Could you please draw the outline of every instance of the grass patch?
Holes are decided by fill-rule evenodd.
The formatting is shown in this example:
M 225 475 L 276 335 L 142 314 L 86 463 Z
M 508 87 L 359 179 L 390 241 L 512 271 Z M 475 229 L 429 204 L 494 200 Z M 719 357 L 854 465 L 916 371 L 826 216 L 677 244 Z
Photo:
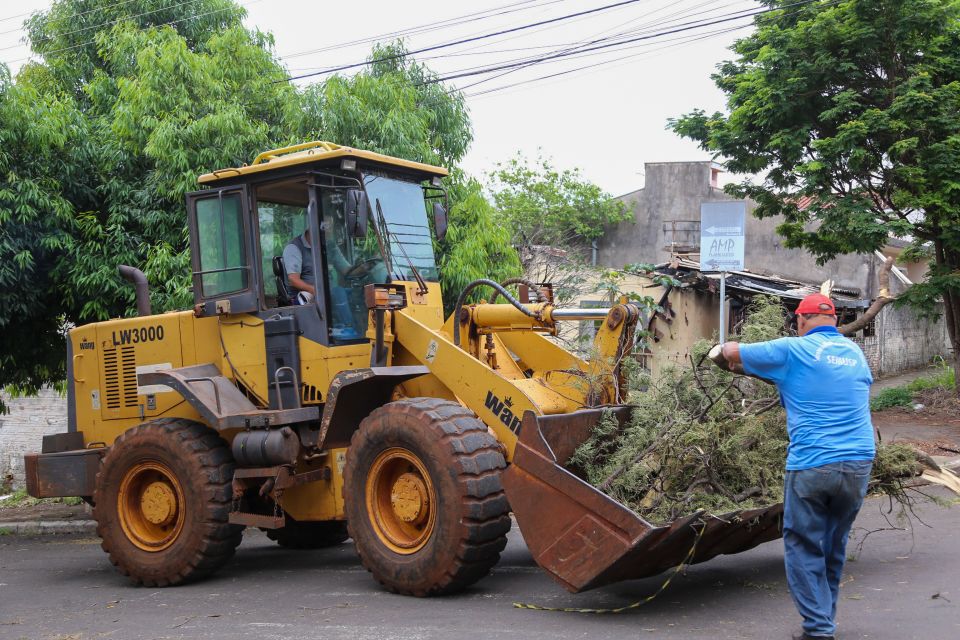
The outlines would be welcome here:
M 919 377 L 902 386 L 889 388 L 882 391 L 870 401 L 871 411 L 881 411 L 895 407 L 911 407 L 917 400 L 916 395 L 928 392 L 941 392 L 945 395 L 954 394 L 956 387 L 956 377 L 954 371 L 942 358 L 938 358 L 931 374 Z
M 25 489 L 20 489 L 14 492 L 11 496 L 0 502 L 0 510 L 25 507 L 29 507 L 41 504 L 51 504 L 62 503 L 68 505 L 75 506 L 83 503 L 83 499 L 79 497 L 49 498 L 41 499 L 35 498 L 29 495 Z
M 39 503 L 39 499 L 34 498 L 27 493 L 25 489 L 20 489 L 13 492 L 11 496 L 0 502 L 0 509 L 7 508 L 13 508 L 27 506 L 32 506 Z
M 4 527 L 0 527 L 0 537 L 4 536 L 8 536 L 13 534 L 13 530 L 9 528 Z
M 908 407 L 912 406 L 913 400 L 913 393 L 904 386 L 889 388 L 882 391 L 875 397 L 870 400 L 870 407 L 872 411 L 881 411 L 895 407 Z

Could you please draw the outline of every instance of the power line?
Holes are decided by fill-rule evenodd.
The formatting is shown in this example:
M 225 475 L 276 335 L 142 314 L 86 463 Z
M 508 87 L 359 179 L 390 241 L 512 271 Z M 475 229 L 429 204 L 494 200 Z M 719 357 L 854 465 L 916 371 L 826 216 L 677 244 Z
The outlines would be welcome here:
M 473 21 L 477 21 L 508 14 L 556 4 L 568 0 L 551 0 L 530 6 L 521 6 L 528 5 L 538 0 L 526 0 L 524 1 L 500 6 L 477 12 L 421 25 L 410 27 L 406 29 L 381 34 L 309 50 L 280 55 L 277 57 L 283 60 L 326 52 L 379 41 L 406 35 L 416 35 Z
M 184 18 L 151 26 L 155 28 L 159 27 L 175 25 L 193 19 L 224 12 L 231 10 L 237 6 L 245 7 L 263 0 L 248 0 L 250 1 L 237 5 L 233 5 L 202 13 L 197 14 L 193 14 Z M 75 49 L 95 43 L 97 40 L 92 40 L 55 50 L 41 53 L 41 55 L 49 55 Z M 28 56 L 10 61 L 6 61 L 5 64 L 11 64 L 28 60 L 33 56 Z
M 177 4 L 130 16 L 126 16 L 113 20 L 63 33 L 60 33 L 40 39 L 39 42 L 44 42 L 86 31 L 106 26 L 111 26 L 127 20 L 130 20 L 162 11 L 167 11 L 188 4 L 194 4 L 201 0 L 185 0 Z M 22 46 L 22 44 L 0 48 L 0 52 Z M 230 7 L 226 7 L 220 11 L 226 11 Z
M 128 4 L 136 0 L 124 0 L 104 7 L 98 7 L 63 17 L 68 20 L 72 20 L 81 16 L 97 11 L 101 11 L 122 5 Z M 35 12 L 28 12 L 19 16 L 15 16 L 8 18 L 0 19 L 0 22 L 4 22 L 19 17 L 28 16 Z M 0 32 L 0 35 L 4 35 L 24 30 L 23 26 L 11 30 Z
M 10 16 L 5 18 L 0 18 L 0 23 L 5 22 L 19 18 L 25 17 L 31 15 L 34 11 L 29 11 L 24 13 Z
M 679 17 L 683 18 L 693 14 L 695 10 L 713 3 L 709 0 L 692 7 L 681 9 L 662 17 L 629 30 L 621 31 L 606 37 L 582 42 L 563 52 L 570 51 L 575 54 L 577 50 L 594 43 L 637 33 L 644 33 L 650 28 L 662 25 L 671 19 Z M 522 70 L 537 63 L 537 57 L 527 58 L 528 64 L 509 69 L 498 74 L 455 89 L 462 90 L 485 83 Z M 629 21 L 623 25 L 634 23 L 638 20 L 655 14 L 667 7 L 661 7 L 653 11 L 648 12 Z M 708 13 L 740 3 L 744 0 L 737 1 L 709 10 Z M 613 30 L 607 29 L 594 34 L 594 37 Z M 573 55 L 574 59 L 581 56 Z
M 576 54 L 607 49 L 623 45 L 723 23 L 745 18 L 749 18 L 790 7 L 807 5 L 822 0 L 801 0 L 794 3 L 775 8 L 762 9 L 750 11 L 744 10 L 706 21 L 694 21 L 677 25 L 672 28 L 654 33 L 582 48 L 578 52 L 562 51 L 526 60 L 509 62 L 492 66 L 486 68 L 456 72 L 443 76 L 436 76 L 420 84 L 429 84 L 446 81 L 530 65 L 532 63 L 542 63 L 571 56 Z M 827 5 L 835 4 L 841 0 L 834 0 Z M 608 39 L 604 38 L 596 42 L 602 42 Z
M 516 82 L 471 93 L 465 94 L 465 97 L 472 98 L 499 92 L 507 89 L 530 84 L 540 81 L 566 75 L 580 71 L 599 67 L 614 63 L 645 56 L 668 49 L 715 37 L 750 27 L 751 25 L 747 24 L 722 29 L 706 34 L 700 34 L 696 36 L 686 36 L 676 39 L 678 42 L 660 47 L 586 65 Z
M 375 62 L 383 62 L 408 56 L 449 47 L 528 29 L 538 26 L 558 22 L 615 8 L 635 3 L 642 0 L 623 0 L 623 1 L 550 19 L 482 35 L 414 50 L 401 55 L 386 56 L 382 58 L 330 68 L 320 71 L 288 77 L 285 81 L 289 81 L 366 66 Z
M 499 92 L 507 89 L 534 83 L 543 80 L 557 77 L 626 60 L 649 55 L 659 51 L 722 35 L 752 26 L 748 24 L 744 24 L 717 30 L 704 34 L 699 34 L 695 36 L 687 36 L 674 39 L 682 41 L 661 47 L 595 63 L 521 81 L 468 94 L 464 97 L 473 98 Z M 772 10 L 764 11 L 764 13 L 779 10 L 785 7 L 805 5 L 817 0 L 811 0 L 811 2 L 799 2 Z M 842 0 L 833 0 L 824 4 L 823 6 L 833 6 Z M 797 10 L 784 15 L 795 15 L 801 11 Z

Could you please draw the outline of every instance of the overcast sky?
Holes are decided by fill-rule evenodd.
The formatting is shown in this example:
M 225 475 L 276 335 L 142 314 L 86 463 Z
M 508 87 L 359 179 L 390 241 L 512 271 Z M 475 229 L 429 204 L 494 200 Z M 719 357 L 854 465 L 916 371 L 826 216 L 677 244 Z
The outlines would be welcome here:
M 417 56 L 442 75 L 470 72 L 471 68 L 516 62 L 520 57 L 545 54 L 612 36 L 639 40 L 510 71 L 497 78 L 495 74 L 467 76 L 448 82 L 466 92 L 476 139 L 463 165 L 478 176 L 519 151 L 534 158 L 540 151 L 561 167 L 578 167 L 591 179 L 616 196 L 643 186 L 643 163 L 710 159 L 694 145 L 665 130 L 666 119 L 699 107 L 710 112 L 723 108 L 723 97 L 709 78 L 718 63 L 732 56 L 727 49 L 735 39 L 749 33 L 750 18 L 730 19 L 732 13 L 756 9 L 757 3 L 748 0 L 639 0 L 617 7 L 549 24 L 427 52 Z M 483 35 L 614 4 L 618 0 L 480 0 L 468 3 L 433 0 L 330 2 L 299 0 L 242 0 L 248 12 L 247 25 L 274 33 L 277 53 L 293 76 L 361 61 L 369 54 L 370 42 L 340 45 L 431 24 L 431 28 L 406 37 L 411 50 Z M 51 0 L 21 0 L 0 3 L 0 31 L 17 30 L 23 18 L 12 16 L 49 7 Z M 0 34 L 0 57 L 15 73 L 29 52 L 20 42 L 22 31 Z M 326 76 L 320 75 L 296 81 L 309 84 Z M 557 73 L 565 75 L 540 80 L 536 78 Z M 587 47 L 605 46 L 611 41 L 600 41 Z M 694 22 L 718 22 L 694 28 Z

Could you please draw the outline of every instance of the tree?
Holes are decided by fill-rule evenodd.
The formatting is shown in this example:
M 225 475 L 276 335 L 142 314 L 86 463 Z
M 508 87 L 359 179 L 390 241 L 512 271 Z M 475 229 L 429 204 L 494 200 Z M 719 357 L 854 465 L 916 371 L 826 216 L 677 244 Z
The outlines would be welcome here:
M 512 244 L 518 249 L 526 276 L 535 281 L 553 283 L 556 300 L 562 305 L 590 289 L 591 279 L 584 276 L 592 243 L 603 235 L 606 226 L 630 219 L 631 215 L 624 203 L 614 199 L 597 185 L 583 178 L 578 169 L 556 169 L 550 160 L 539 156 L 534 163 L 519 153 L 506 163 L 498 163 L 495 170 L 489 174 L 491 194 L 497 210 L 497 222 L 510 233 Z
M 451 204 L 447 239 L 435 245 L 446 309 L 450 311 L 463 287 L 476 278 L 488 278 L 500 281 L 519 275 L 521 268 L 516 253 L 510 245 L 509 234 L 495 224 L 493 207 L 483 198 L 480 184 L 456 169 L 472 142 L 472 128 L 462 93 L 445 88 L 429 68 L 409 57 L 402 42 L 374 47 L 369 66 L 351 77 L 334 76 L 304 90 L 300 136 L 305 139 L 320 138 L 403 158 L 448 167 L 453 171 L 447 183 Z M 478 289 L 473 295 L 477 298 L 489 293 Z
M 13 85 L 6 67 L 0 67 L 0 337 L 0 388 L 12 386 L 30 394 L 46 383 L 64 378 L 62 330 L 65 319 L 61 305 L 64 289 L 59 279 L 61 261 L 72 240 L 64 230 L 71 225 L 72 206 L 61 194 L 63 182 L 77 178 L 77 171 L 70 161 L 72 133 L 83 126 L 69 102 L 45 97 L 30 89 Z M 6 411 L 0 398 L 0 414 Z
M 841 253 L 870 253 L 884 246 L 890 234 L 912 240 L 911 253 L 929 251 L 934 261 L 926 278 L 899 297 L 897 304 L 909 304 L 923 313 L 934 313 L 941 298 L 956 366 L 960 371 L 960 118 L 960 3 L 955 0 L 851 0 L 784 7 L 792 2 L 764 1 L 773 11 L 755 18 L 755 32 L 732 45 L 737 60 L 721 63 L 713 80 L 727 96 L 728 113 L 708 115 L 699 109 L 669 122 L 675 132 L 698 141 L 703 149 L 727 158 L 727 168 L 736 173 L 766 174 L 758 185 L 747 181 L 727 188 L 731 194 L 756 200 L 758 217 L 783 216 L 778 230 L 789 247 L 805 247 L 823 262 Z M 797 205 L 806 196 L 813 202 L 803 210 Z
M 5 143 L 0 156 L 0 281 L 5 285 L 0 297 L 0 323 L 4 338 L 0 386 L 15 385 L 26 391 L 63 379 L 63 327 L 133 313 L 133 289 L 117 273 L 118 263 L 143 267 L 151 284 L 154 311 L 188 307 L 190 275 L 183 194 L 197 188 L 196 176 L 214 167 L 238 166 L 264 149 L 290 142 L 297 111 L 297 95 L 272 53 L 271 37 L 242 27 L 243 10 L 230 0 L 141 0 L 119 3 L 108 0 L 62 0 L 28 20 L 27 31 L 33 50 L 44 57 L 23 67 L 14 84 L 6 76 L 0 83 L 0 131 Z
M 597 185 L 583 178 L 578 169 L 557 170 L 550 160 L 539 157 L 533 164 L 521 154 L 505 163 L 499 163 L 490 176 L 492 182 L 490 187 L 500 220 L 510 229 L 516 247 L 544 246 L 561 248 L 579 253 L 589 248 L 592 242 L 603 235 L 605 226 L 628 220 L 630 214 L 623 202 L 614 199 Z
M 154 312 L 184 308 L 190 305 L 190 265 L 183 195 L 198 188 L 196 177 L 210 169 L 244 164 L 263 150 L 316 137 L 455 168 L 473 137 L 462 95 L 443 88 L 429 69 L 408 58 L 400 45 L 374 49 L 374 65 L 350 78 L 334 77 L 299 94 L 275 58 L 271 36 L 242 27 L 243 10 L 230 0 L 129 0 L 57 0 L 48 11 L 33 15 L 26 25 L 31 47 L 43 59 L 25 65 L 14 83 L 5 69 L 0 81 L 0 315 L 3 343 L 0 388 L 11 385 L 26 393 L 64 378 L 63 337 L 65 327 L 134 313 L 134 289 L 117 274 L 117 264 L 138 265 L 148 275 Z M 480 186 L 454 169 L 451 185 L 450 235 L 437 247 L 449 306 L 466 280 L 481 276 L 501 279 L 518 274 L 520 265 L 505 235 L 493 229 L 491 206 L 478 195 Z

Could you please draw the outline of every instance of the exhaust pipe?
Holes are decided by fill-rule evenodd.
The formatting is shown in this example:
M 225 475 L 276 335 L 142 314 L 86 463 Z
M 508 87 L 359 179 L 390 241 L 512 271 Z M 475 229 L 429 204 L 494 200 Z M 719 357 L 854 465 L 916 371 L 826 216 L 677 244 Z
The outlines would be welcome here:
M 144 273 L 140 270 L 134 267 L 126 265 L 121 265 L 117 268 L 121 276 L 134 284 L 136 293 L 136 301 L 139 316 L 147 316 L 152 315 L 149 294 L 148 282 Z

